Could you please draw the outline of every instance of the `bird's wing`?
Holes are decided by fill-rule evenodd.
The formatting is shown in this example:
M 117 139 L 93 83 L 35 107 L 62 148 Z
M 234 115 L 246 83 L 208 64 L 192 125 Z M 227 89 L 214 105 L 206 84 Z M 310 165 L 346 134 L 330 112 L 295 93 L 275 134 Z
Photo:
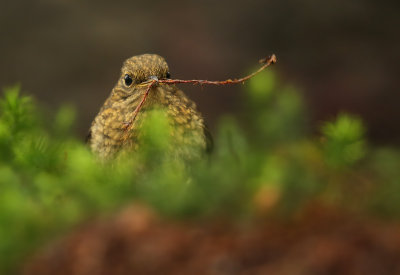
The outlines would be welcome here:
M 203 129 L 205 138 L 206 140 L 206 151 L 207 153 L 211 153 L 213 151 L 214 147 L 214 143 L 213 138 L 210 131 L 209 130 L 206 124 Z

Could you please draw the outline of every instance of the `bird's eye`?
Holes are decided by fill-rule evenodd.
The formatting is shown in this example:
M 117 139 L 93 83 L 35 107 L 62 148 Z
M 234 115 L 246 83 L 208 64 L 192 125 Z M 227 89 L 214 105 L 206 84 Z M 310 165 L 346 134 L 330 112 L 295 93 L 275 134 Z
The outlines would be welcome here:
M 166 78 L 170 79 L 168 78 L 171 78 L 170 72 L 168 72 L 167 71 Z
M 124 81 L 126 86 L 130 86 L 131 85 L 133 81 L 130 75 L 126 74 L 124 77 Z

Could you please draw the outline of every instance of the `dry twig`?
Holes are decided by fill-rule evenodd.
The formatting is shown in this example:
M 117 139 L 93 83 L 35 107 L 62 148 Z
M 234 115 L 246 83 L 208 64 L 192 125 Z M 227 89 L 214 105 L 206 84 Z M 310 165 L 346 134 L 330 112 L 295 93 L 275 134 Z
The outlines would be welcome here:
M 256 75 L 271 65 L 276 63 L 277 59 L 274 53 L 272 55 L 265 58 L 259 60 L 259 63 L 264 64 L 258 70 L 244 77 L 236 79 L 229 79 L 221 81 L 197 80 L 191 80 L 169 79 L 157 79 L 156 77 L 152 77 L 149 81 L 143 83 L 140 85 L 148 85 L 144 95 L 141 101 L 134 111 L 134 114 L 132 120 L 125 124 L 125 130 L 130 131 L 133 124 L 140 110 L 144 104 L 152 87 L 156 86 L 160 84 L 165 84 L 170 85 L 184 83 L 190 83 L 196 85 L 200 84 L 201 85 L 218 85 L 238 84 L 243 83 Z

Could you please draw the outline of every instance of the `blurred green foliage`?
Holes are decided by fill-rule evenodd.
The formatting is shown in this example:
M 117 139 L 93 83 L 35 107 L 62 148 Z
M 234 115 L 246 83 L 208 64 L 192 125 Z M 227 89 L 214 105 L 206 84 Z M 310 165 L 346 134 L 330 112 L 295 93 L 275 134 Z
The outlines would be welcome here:
M 332 203 L 368 214 L 376 213 L 395 218 L 400 217 L 400 153 L 392 148 L 369 148 L 365 139 L 365 128 L 360 119 L 346 114 L 341 114 L 334 120 L 323 124 L 320 137 L 307 135 L 307 114 L 301 94 L 293 87 L 281 84 L 271 71 L 263 73 L 251 80 L 245 88 L 247 106 L 245 126 L 241 126 L 233 117 L 222 118 L 215 135 L 215 151 L 210 155 L 197 158 L 189 162 L 175 156 L 168 145 L 172 142 L 168 137 L 169 126 L 165 116 L 161 111 L 154 111 L 145 122 L 140 150 L 136 152 L 124 152 L 111 162 L 99 162 L 82 141 L 76 139 L 70 134 L 76 114 L 71 106 L 62 107 L 50 122 L 43 119 L 31 97 L 21 95 L 19 85 L 5 89 L 0 104 L 0 274 L 9 274 L 15 270 L 27 255 L 40 245 L 65 232 L 74 225 L 94 215 L 111 213 L 133 201 L 147 202 L 162 215 L 178 218 L 195 219 L 217 218 L 246 219 L 256 216 L 268 217 L 277 216 L 289 217 L 311 203 L 316 202 Z
M 327 123 L 321 128 L 325 138 L 324 146 L 326 161 L 335 166 L 345 166 L 353 164 L 361 159 L 365 156 L 366 150 L 364 135 L 365 130 L 361 120 L 341 113 L 337 118 L 336 121 Z

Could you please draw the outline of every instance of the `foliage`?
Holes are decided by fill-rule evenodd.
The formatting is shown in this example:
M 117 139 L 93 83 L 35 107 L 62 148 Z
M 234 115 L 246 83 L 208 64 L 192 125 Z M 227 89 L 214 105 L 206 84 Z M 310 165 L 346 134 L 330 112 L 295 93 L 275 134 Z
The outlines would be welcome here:
M 291 86 L 283 86 L 271 72 L 263 72 L 246 86 L 246 101 L 248 105 L 245 132 L 233 117 L 226 117 L 222 119 L 215 135 L 215 150 L 212 154 L 190 162 L 177 158 L 166 149 L 171 141 L 167 138 L 169 129 L 162 113 L 150 115 L 144 126 L 143 142 L 139 151 L 134 153 L 123 153 L 113 161 L 101 162 L 95 158 L 83 142 L 75 139 L 70 133 L 76 116 L 73 108 L 67 106 L 60 109 L 52 121 L 45 123 L 31 97 L 20 95 L 20 88 L 16 86 L 5 89 L 0 104 L 0 272 L 10 274 L 25 257 L 41 244 L 50 240 L 91 216 L 110 213 L 133 201 L 146 202 L 164 216 L 189 219 L 223 218 L 242 219 L 259 215 L 263 217 L 280 216 L 289 217 L 313 201 L 332 203 L 367 213 L 381 213 L 394 218 L 400 215 L 399 190 L 400 169 L 398 165 L 400 156 L 394 149 L 368 148 L 364 135 L 365 129 L 360 119 L 342 113 L 334 120 L 323 125 L 320 138 L 310 137 L 307 133 L 308 127 L 306 109 L 299 92 Z
M 361 120 L 344 114 L 340 114 L 335 122 L 326 123 L 322 128 L 322 131 L 326 139 L 324 146 L 325 154 L 327 162 L 335 166 L 338 165 L 350 165 L 358 161 L 364 157 L 365 153 L 365 141 L 363 138 L 365 130 Z

